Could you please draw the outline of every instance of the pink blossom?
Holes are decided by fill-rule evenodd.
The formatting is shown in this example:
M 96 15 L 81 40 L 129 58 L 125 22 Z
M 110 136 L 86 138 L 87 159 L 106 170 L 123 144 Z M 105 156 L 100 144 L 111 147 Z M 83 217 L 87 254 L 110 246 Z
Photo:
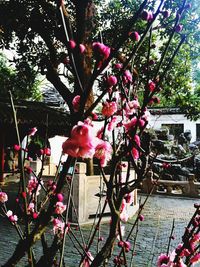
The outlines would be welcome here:
M 114 67 L 117 69 L 120 69 L 124 66 L 120 63 L 116 63 Z
M 66 205 L 62 204 L 64 203 L 59 201 L 56 203 L 55 212 L 57 214 L 62 214 L 66 209 Z
M 30 196 L 32 193 L 36 193 L 36 195 L 39 195 L 39 192 L 41 188 L 41 187 L 40 183 L 38 186 L 38 181 L 36 177 L 31 176 L 28 182 L 27 189 Z M 36 190 L 37 188 L 37 192 Z
M 125 131 L 130 133 L 131 132 L 134 130 L 138 120 L 137 119 L 135 116 L 134 118 L 133 118 L 127 122 L 122 124 L 124 125 L 125 128 Z
M 32 201 L 30 204 L 29 202 L 28 208 L 28 212 L 33 213 L 35 208 L 35 205 Z
M 76 46 L 76 42 L 73 40 L 69 40 L 68 44 L 69 44 L 70 49 L 74 49 Z
M 175 30 L 177 33 L 182 31 L 183 29 L 183 25 L 179 24 L 178 24 L 175 29 Z
M 0 203 L 4 203 L 8 201 L 8 197 L 6 193 L 4 192 L 0 192 Z
M 169 261 L 169 256 L 165 254 L 160 254 L 159 258 L 158 256 L 157 267 L 164 267 L 167 266 L 165 267 L 169 266 L 167 265 Z
M 142 119 L 144 119 L 147 123 L 149 121 L 151 116 L 150 112 L 146 109 L 144 112 L 144 116 L 143 114 Z
M 85 45 L 81 44 L 80 43 L 79 48 L 81 54 L 84 53 L 86 49 Z
M 114 115 L 114 114 L 117 110 L 117 103 L 115 101 L 107 102 L 107 101 L 103 103 L 102 112 L 102 113 L 104 116 L 109 117 L 113 115 Z
M 49 148 L 44 148 L 44 154 L 47 156 L 51 156 L 51 149 Z
M 108 85 L 112 87 L 113 86 L 117 84 L 117 80 L 116 76 L 112 75 L 110 75 L 107 79 L 107 81 Z
M 79 111 L 80 103 L 80 95 L 77 95 L 77 97 L 76 95 L 72 101 L 72 105 L 73 105 L 74 112 L 78 112 Z
M 14 148 L 15 151 L 19 151 L 21 148 L 21 146 L 20 146 L 16 144 L 15 143 Z
M 131 245 L 129 241 L 125 241 L 124 243 L 125 251 L 128 252 L 130 251 Z
M 37 131 L 37 128 L 35 127 L 33 128 L 31 128 L 28 133 L 29 136 L 34 136 Z
M 99 144 L 96 147 L 94 157 L 98 158 L 99 160 L 100 158 L 100 164 L 103 168 L 104 167 L 108 164 L 107 163 L 111 158 L 112 151 L 112 147 L 109 142 L 101 140 L 99 140 Z
M 19 218 L 15 215 L 12 214 L 14 213 L 10 210 L 8 210 L 6 214 L 9 219 L 12 223 L 16 223 L 18 219 Z
M 131 84 L 132 80 L 132 75 L 129 70 L 126 70 L 124 73 L 123 80 L 125 84 L 130 82 Z
M 121 221 L 126 222 L 128 221 L 129 217 L 129 216 L 126 209 L 127 203 L 126 205 L 126 200 L 124 199 L 123 198 L 120 210 L 120 217 Z
M 140 221 L 144 221 L 144 215 L 140 214 L 138 218 L 139 218 Z
M 110 53 L 110 48 L 102 43 L 98 42 L 94 42 L 92 46 L 93 46 L 93 49 L 95 53 L 99 56 L 99 55 L 103 57 L 103 59 L 107 59 L 109 57 Z
M 135 160 L 139 159 L 139 153 L 138 149 L 134 147 L 132 150 L 133 157 Z M 140 146 L 140 137 L 136 134 L 134 137 L 134 141 L 136 142 L 137 146 L 141 147 Z
M 162 14 L 164 18 L 168 18 L 170 16 L 170 12 L 167 10 L 166 10 L 162 12 Z
M 140 40 L 140 36 L 138 32 L 134 31 L 136 32 L 132 32 L 129 34 L 132 39 L 137 42 Z
M 57 234 L 61 234 L 59 233 L 63 234 L 64 233 L 64 229 L 65 223 L 60 220 L 61 219 L 56 218 L 54 219 L 53 220 L 53 229 L 54 235 Z
M 113 116 L 111 120 L 108 124 L 108 131 L 114 131 L 112 130 L 116 127 L 117 117 L 117 116 Z
M 129 101 L 126 103 L 125 110 L 126 115 L 132 115 L 135 111 L 135 110 L 139 108 L 140 106 L 138 99 L 134 99 L 136 100 Z
M 140 129 L 141 128 L 143 128 L 146 122 L 144 121 L 146 120 L 140 119 L 138 121 Z
M 64 142 L 62 147 L 63 149 L 63 153 L 67 154 L 73 157 L 91 158 L 94 156 L 95 150 L 96 147 L 98 143 L 98 139 L 95 136 L 93 129 L 93 127 L 86 123 L 80 122 L 78 123 L 79 124 L 74 126 L 71 132 L 71 137 Z
M 200 241 L 200 233 L 196 233 L 198 234 L 195 234 L 192 238 L 189 243 L 190 243 L 190 247 L 193 252 L 195 249 L 196 243 Z
M 142 19 L 147 21 L 151 21 L 153 18 L 153 13 L 150 11 L 148 11 L 144 10 L 141 15 Z
M 148 84 L 148 88 L 150 92 L 153 92 L 155 90 L 156 86 L 156 85 L 153 81 L 149 81 Z
M 58 192 L 57 197 L 58 201 L 63 201 L 64 197 L 63 194 L 59 193 Z
M 196 263 L 200 261 L 200 253 L 197 253 L 197 254 L 192 257 L 191 256 L 190 263 L 194 264 L 192 263 Z

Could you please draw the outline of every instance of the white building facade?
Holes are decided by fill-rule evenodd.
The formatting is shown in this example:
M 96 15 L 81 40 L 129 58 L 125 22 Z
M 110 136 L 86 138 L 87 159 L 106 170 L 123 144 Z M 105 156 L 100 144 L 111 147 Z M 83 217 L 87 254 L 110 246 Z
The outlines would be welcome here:
M 168 108 L 162 108 L 160 109 L 154 109 L 150 110 L 151 115 L 149 125 L 149 127 L 155 129 L 159 129 L 163 127 L 168 127 L 170 130 L 170 134 L 177 135 L 177 137 L 180 133 L 185 132 L 190 129 L 192 137 L 191 142 L 195 141 L 200 140 L 200 118 L 196 121 L 192 121 L 188 119 L 187 118 L 182 112 L 181 114 L 179 108 L 172 108 L 174 109 Z

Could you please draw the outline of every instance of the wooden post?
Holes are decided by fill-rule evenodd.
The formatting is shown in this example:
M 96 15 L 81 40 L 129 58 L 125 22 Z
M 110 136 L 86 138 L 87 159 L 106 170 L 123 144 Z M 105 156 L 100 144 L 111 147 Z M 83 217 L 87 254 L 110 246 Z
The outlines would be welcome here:
M 4 169 L 4 148 L 5 134 L 4 129 L 2 126 L 0 129 L 0 185 L 3 184 L 4 184 L 4 175 L 3 177 Z

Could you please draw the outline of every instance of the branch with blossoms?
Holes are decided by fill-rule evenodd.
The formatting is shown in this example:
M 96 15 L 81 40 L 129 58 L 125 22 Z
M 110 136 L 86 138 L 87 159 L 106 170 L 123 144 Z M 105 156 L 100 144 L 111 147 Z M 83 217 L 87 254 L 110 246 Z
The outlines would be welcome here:
M 200 222 L 200 218 L 199 214 L 200 212 L 200 208 L 199 204 L 193 204 L 196 209 L 190 221 L 185 229 L 184 235 L 182 237 L 182 241 L 176 248 L 176 249 L 171 252 L 167 251 L 169 252 L 166 254 L 162 254 L 158 257 L 157 266 L 160 267 L 164 266 L 169 267 L 176 267 L 181 266 L 179 267 L 193 266 L 200 261 L 200 226 L 199 228 Z M 172 236 L 169 237 L 172 238 Z
M 69 108 L 71 129 L 69 138 L 62 144 L 63 154 L 67 154 L 68 158 L 56 175 L 54 180 L 44 184 L 42 180 L 42 173 L 37 177 L 30 171 L 30 178 L 23 188 L 24 202 L 20 204 L 27 220 L 27 225 L 32 228 L 24 232 L 13 254 L 4 266 L 15 266 L 27 251 L 31 257 L 36 241 L 41 239 L 43 248 L 43 255 L 37 262 L 29 257 L 30 266 L 53 266 L 56 255 L 60 252 L 58 266 L 63 266 L 66 237 L 74 240 L 74 245 L 81 257 L 80 266 L 87 266 L 96 267 L 106 263 L 112 256 L 117 237 L 119 237 L 122 246 L 123 264 L 127 265 L 126 253 L 130 251 L 131 243 L 127 240 L 123 240 L 122 222 L 126 223 L 129 218 L 126 209 L 132 198 L 132 193 L 144 179 L 151 168 L 151 162 L 149 156 L 151 149 L 151 141 L 148 134 L 147 127 L 150 115 L 148 107 L 159 102 L 158 94 L 162 91 L 162 83 L 173 61 L 186 37 L 182 35 L 175 50 L 170 51 L 173 40 L 182 30 L 180 22 L 186 8 L 186 0 L 183 1 L 181 7 L 177 9 L 176 18 L 169 23 L 170 29 L 167 41 L 163 50 L 159 52 L 159 59 L 154 67 L 150 67 L 151 55 L 155 52 L 152 44 L 154 35 L 159 34 L 158 29 L 162 29 L 162 20 L 166 20 L 169 16 L 168 10 L 163 10 L 165 0 L 161 0 L 154 12 L 148 11 L 147 1 L 145 0 L 134 15 L 130 18 L 128 26 L 123 28 L 116 37 L 112 47 L 93 36 L 95 7 L 93 1 L 73 1 L 75 12 L 75 21 L 71 20 L 63 1 L 59 1 L 57 8 L 61 16 L 59 28 L 55 35 L 65 52 L 66 57 L 56 58 L 59 53 L 55 48 L 53 41 L 43 27 L 34 27 L 34 31 L 38 33 L 48 47 L 50 56 L 45 57 L 46 77 L 55 87 L 65 100 Z M 87 245 L 83 237 L 82 243 L 77 240 L 69 223 L 69 206 L 74 207 L 72 189 L 77 159 L 97 159 L 106 189 L 106 199 L 95 229 Z M 98 246 L 96 255 L 91 255 L 90 250 L 97 235 L 106 206 L 109 206 L 111 219 L 109 233 L 100 249 Z M 4 192 L 0 192 L 0 200 L 4 213 L 16 227 L 16 217 L 5 209 L 6 196 Z M 145 70 L 135 64 L 140 50 L 146 48 L 146 58 L 147 64 Z M 58 65 L 63 64 L 64 76 L 70 80 L 73 76 L 73 91 L 61 81 Z M 53 225 L 54 239 L 49 247 L 45 241 L 44 234 L 49 225 Z M 135 30 L 138 21 L 142 21 L 145 26 L 141 34 Z M 52 15 L 46 9 L 50 4 L 43 0 L 40 8 L 45 10 L 45 14 Z M 126 177 L 122 176 L 123 160 L 127 161 L 127 170 Z M 66 203 L 62 190 L 67 183 L 68 189 L 68 195 Z M 45 197 L 38 203 L 39 192 L 43 189 Z M 96 129 L 95 122 L 102 120 L 102 128 Z M 130 176 L 132 168 L 137 175 L 137 180 Z M 109 176 L 105 175 L 105 166 L 109 166 Z M 140 210 L 137 219 L 142 221 Z M 132 48 L 126 49 L 126 44 L 131 44 Z M 116 266 L 121 266 L 122 262 L 115 262 Z M 95 110 L 100 109 L 101 117 Z M 95 94 L 95 100 L 91 101 Z M 158 23 L 157 27 L 153 26 Z

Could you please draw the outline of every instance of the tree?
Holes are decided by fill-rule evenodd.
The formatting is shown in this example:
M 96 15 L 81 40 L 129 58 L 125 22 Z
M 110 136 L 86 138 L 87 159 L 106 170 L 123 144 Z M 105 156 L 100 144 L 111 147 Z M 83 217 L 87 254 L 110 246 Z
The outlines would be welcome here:
M 8 62 L 5 57 L 6 56 L 0 55 L 0 79 L 1 97 L 8 98 L 9 96 L 9 91 L 11 91 L 16 100 L 17 99 L 31 99 L 38 100 L 41 98 L 41 94 L 38 87 L 40 83 L 40 81 L 36 78 L 37 74 L 27 63 L 28 62 L 21 62 L 15 66 L 17 68 L 10 67 L 8 66 Z
M 89 251 L 93 238 L 87 248 L 81 246 L 81 266 L 96 266 L 106 265 L 107 260 L 111 257 L 117 234 L 121 237 L 121 222 L 127 218 L 125 212 L 126 200 L 131 192 L 138 187 L 139 183 L 145 178 L 151 167 L 151 141 L 148 133 L 145 128 L 148 123 L 149 114 L 147 108 L 150 104 L 158 102 L 158 96 L 162 91 L 162 86 L 182 45 L 186 40 L 186 34 L 181 34 L 181 19 L 186 19 L 185 15 L 189 7 L 185 0 L 178 3 L 161 1 L 159 4 L 145 0 L 138 7 L 134 6 L 132 11 L 125 21 L 119 17 L 120 23 L 115 25 L 116 19 L 110 24 L 112 32 L 107 29 L 103 32 L 96 2 L 90 0 L 59 2 L 51 1 L 15 0 L 1 4 L 0 12 L 1 38 L 1 47 L 11 47 L 14 40 L 19 57 L 14 60 L 18 62 L 27 62 L 36 67 L 54 86 L 66 102 L 70 113 L 71 125 L 72 130 L 68 140 L 63 145 L 63 151 L 68 157 L 59 175 L 45 192 L 44 205 L 37 205 L 36 197 L 38 189 L 41 184 L 41 175 L 37 178 L 31 178 L 28 183 L 29 194 L 27 197 L 23 166 L 20 187 L 20 200 L 24 213 L 25 230 L 12 256 L 4 266 L 15 266 L 27 251 L 30 266 L 51 266 L 58 250 L 61 250 L 59 266 L 63 265 L 63 257 L 66 236 L 69 230 L 68 219 L 70 201 L 76 158 L 96 158 L 106 187 L 106 198 L 105 205 L 109 206 L 111 214 L 111 221 L 109 233 L 102 247 L 91 260 Z M 35 263 L 32 250 L 36 241 L 41 238 L 44 242 L 44 233 L 53 216 L 56 220 L 54 224 L 58 227 L 52 243 L 48 248 L 43 241 L 44 255 Z M 94 111 L 98 104 L 101 105 L 104 127 L 95 135 L 92 121 L 98 119 Z M 63 203 L 62 191 L 66 180 L 69 181 L 69 197 L 66 207 Z M 126 159 L 128 164 L 127 176 L 124 182 L 121 178 L 122 159 Z M 126 259 L 123 247 L 118 258 L 114 259 L 115 265 L 121 265 L 121 255 Z M 110 173 L 108 179 L 105 175 L 104 167 L 110 161 Z M 137 180 L 130 178 L 130 169 L 132 165 L 137 175 Z M 30 216 L 29 203 L 32 203 L 37 212 L 34 216 Z M 13 215 L 5 214 L 14 226 L 18 225 Z M 163 40 L 157 50 L 154 43 L 156 36 Z M 173 12 L 171 20 L 167 23 L 168 11 L 169 7 Z M 109 131 L 112 138 L 108 141 L 105 134 Z M 156 64 L 151 64 L 152 57 L 156 57 Z M 127 250 L 130 251 L 130 245 L 126 239 Z M 141 24 L 141 31 L 137 30 Z M 94 231 L 94 238 L 98 227 Z M 99 224 L 102 218 L 100 214 Z M 2 210 L 5 212 L 5 205 Z M 63 214 L 66 208 L 64 219 Z

